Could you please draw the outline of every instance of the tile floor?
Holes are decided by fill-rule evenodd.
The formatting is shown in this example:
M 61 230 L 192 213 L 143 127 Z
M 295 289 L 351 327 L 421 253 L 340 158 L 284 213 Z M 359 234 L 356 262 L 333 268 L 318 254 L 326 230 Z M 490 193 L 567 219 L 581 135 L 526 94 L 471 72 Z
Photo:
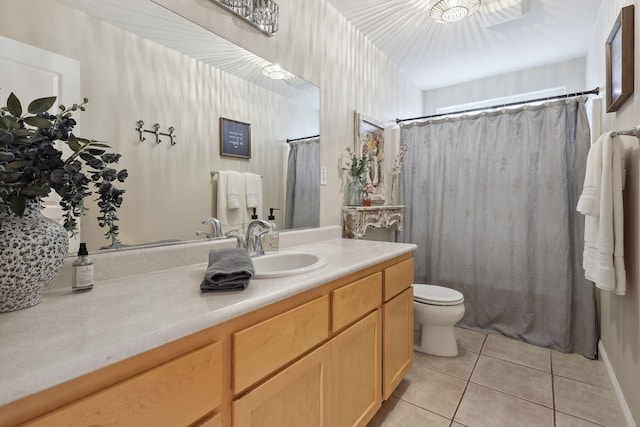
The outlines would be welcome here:
M 415 352 L 414 365 L 405 378 L 367 427 L 514 427 L 518 426 L 581 427 L 597 426 L 622 427 L 616 401 L 609 389 L 609 382 L 602 362 L 590 360 L 576 354 L 565 354 L 497 335 L 456 328 L 459 356 L 452 358 L 438 357 Z

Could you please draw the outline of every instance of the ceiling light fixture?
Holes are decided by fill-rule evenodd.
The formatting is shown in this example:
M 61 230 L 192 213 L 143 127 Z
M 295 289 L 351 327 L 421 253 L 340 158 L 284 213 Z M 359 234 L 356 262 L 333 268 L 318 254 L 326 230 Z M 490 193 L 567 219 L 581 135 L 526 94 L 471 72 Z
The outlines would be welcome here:
M 438 0 L 432 7 L 430 11 L 430 16 L 436 23 L 454 23 L 465 19 L 477 12 L 481 5 L 481 0 Z
M 285 70 L 281 68 L 279 64 L 268 64 L 262 67 L 262 74 L 269 78 L 277 80 L 287 79 L 291 77 L 291 74 Z

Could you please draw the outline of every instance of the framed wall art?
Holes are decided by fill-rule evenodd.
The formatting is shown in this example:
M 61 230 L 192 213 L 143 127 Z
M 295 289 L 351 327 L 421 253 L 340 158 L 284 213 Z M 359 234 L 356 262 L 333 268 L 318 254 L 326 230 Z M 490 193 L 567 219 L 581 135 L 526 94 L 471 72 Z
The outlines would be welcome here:
M 365 154 L 370 154 L 372 161 L 369 166 L 369 171 L 367 175 L 365 184 L 370 184 L 374 187 L 373 192 L 369 196 L 373 204 L 384 204 L 385 200 L 384 156 L 385 148 L 385 137 L 384 128 L 382 124 L 376 120 L 361 114 L 355 111 L 355 149 L 356 153 Z
M 221 117 L 220 120 L 220 154 L 223 156 L 237 157 L 251 159 L 251 125 L 247 123 L 237 121 Z
M 619 109 L 634 91 L 634 6 L 630 5 L 621 9 L 616 21 L 606 42 L 605 48 L 606 64 L 606 102 L 607 112 L 614 112 Z

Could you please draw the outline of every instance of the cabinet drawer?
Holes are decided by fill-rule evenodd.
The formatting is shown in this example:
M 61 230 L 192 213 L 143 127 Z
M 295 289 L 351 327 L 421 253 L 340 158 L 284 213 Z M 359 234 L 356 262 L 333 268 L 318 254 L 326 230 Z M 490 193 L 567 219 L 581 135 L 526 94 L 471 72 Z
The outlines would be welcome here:
M 382 296 L 382 273 L 376 273 L 372 275 L 332 291 L 332 331 L 335 332 L 339 330 L 373 310 L 380 305 Z
M 158 426 L 162 425 L 181 426 L 190 425 L 222 404 L 222 343 L 214 343 L 173 360 L 114 385 L 26 424 L 26 426 L 68 427 L 75 426 Z
M 384 301 L 387 301 L 400 293 L 410 286 L 414 280 L 414 259 L 412 258 L 401 262 L 384 270 Z
M 329 332 L 329 296 L 326 295 L 248 328 L 233 334 L 233 368 L 234 390 L 236 394 L 263 378 L 327 339 Z

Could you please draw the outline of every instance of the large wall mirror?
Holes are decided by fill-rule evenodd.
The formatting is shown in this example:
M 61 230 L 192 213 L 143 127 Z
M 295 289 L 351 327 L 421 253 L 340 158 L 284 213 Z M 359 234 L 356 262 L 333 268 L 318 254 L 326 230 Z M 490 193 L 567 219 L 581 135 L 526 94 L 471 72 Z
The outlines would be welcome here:
M 77 115 L 80 136 L 106 141 L 123 156 L 119 166 L 129 169 L 124 205 L 119 212 L 122 244 L 135 246 L 158 242 L 195 240 L 197 231 L 211 231 L 210 225 L 200 224 L 204 218 L 217 216 L 216 171 L 250 172 L 262 176 L 262 209 L 258 217 L 266 219 L 270 208 L 276 208 L 276 223 L 281 229 L 319 226 L 319 194 L 310 196 L 315 213 L 302 215 L 312 221 L 301 222 L 289 217 L 295 212 L 296 193 L 305 196 L 319 190 L 319 157 L 316 166 L 301 168 L 312 172 L 295 182 L 296 173 L 287 173 L 296 157 L 306 156 L 306 149 L 295 150 L 295 156 L 290 156 L 290 145 L 302 145 L 306 142 L 288 144 L 287 139 L 296 139 L 319 134 L 319 89 L 293 74 L 282 80 L 273 80 L 263 74 L 262 69 L 268 62 L 148 0 L 31 0 L 27 3 L 1 0 L 0 35 L 76 60 L 80 69 L 80 96 L 89 98 L 88 110 Z M 223 157 L 220 152 L 220 117 L 251 124 L 251 158 Z M 82 238 L 93 252 L 109 244 L 93 215 L 95 208 L 83 219 Z M 153 134 L 147 134 L 145 142 L 140 142 L 136 124 L 141 119 L 149 130 L 157 122 L 162 133 L 175 127 L 176 144 L 172 147 L 167 136 L 157 145 Z M 10 89 L 0 84 L 0 95 L 5 99 Z M 303 190 L 306 185 L 313 186 L 313 192 Z M 297 205 L 309 207 L 309 200 Z M 78 100 L 63 100 L 70 104 Z

